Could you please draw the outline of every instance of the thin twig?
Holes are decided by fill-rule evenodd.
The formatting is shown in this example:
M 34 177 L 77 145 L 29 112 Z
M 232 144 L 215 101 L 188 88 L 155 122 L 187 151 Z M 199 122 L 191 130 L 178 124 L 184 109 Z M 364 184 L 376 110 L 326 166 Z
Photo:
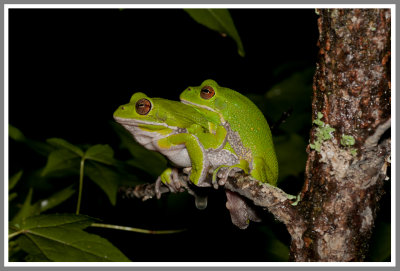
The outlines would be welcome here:
M 120 230 L 135 232 L 147 234 L 170 234 L 182 232 L 187 230 L 186 229 L 172 230 L 151 230 L 136 228 L 124 226 L 115 225 L 96 223 L 92 223 L 91 226 L 92 227 L 106 228 Z

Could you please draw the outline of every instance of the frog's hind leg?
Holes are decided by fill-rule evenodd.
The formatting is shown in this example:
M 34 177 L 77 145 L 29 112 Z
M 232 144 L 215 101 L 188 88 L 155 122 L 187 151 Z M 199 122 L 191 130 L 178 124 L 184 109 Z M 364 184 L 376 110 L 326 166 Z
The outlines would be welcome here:
M 268 183 L 274 186 L 276 186 L 278 176 L 277 175 L 277 170 L 273 171 L 263 158 L 259 157 L 255 157 L 253 160 L 251 174 L 255 179 L 265 183 Z
M 184 144 L 187 150 L 188 154 L 190 158 L 191 168 L 191 172 L 189 177 L 192 182 L 196 185 L 206 187 L 211 185 L 205 181 L 209 167 L 204 148 L 197 136 L 190 134 L 175 134 L 159 140 L 159 145 L 166 148 L 172 145 L 177 145 Z
M 246 229 L 251 221 L 260 222 L 261 220 L 257 214 L 254 208 L 248 204 L 244 198 L 240 195 L 238 193 L 227 190 L 225 190 L 227 198 L 226 206 L 230 213 L 232 223 L 241 229 Z

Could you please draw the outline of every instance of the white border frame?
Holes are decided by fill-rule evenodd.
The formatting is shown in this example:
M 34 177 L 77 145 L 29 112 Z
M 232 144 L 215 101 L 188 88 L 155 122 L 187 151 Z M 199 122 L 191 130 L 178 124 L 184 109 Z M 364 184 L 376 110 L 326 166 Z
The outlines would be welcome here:
M 103 9 L 119 8 L 150 9 L 160 8 L 165 9 L 190 8 L 228 8 L 233 9 L 260 8 L 267 9 L 278 8 L 282 9 L 295 8 L 301 9 L 320 8 L 384 8 L 391 9 L 391 25 L 392 29 L 391 34 L 391 70 L 392 74 L 391 78 L 392 100 L 391 106 L 392 124 L 391 134 L 392 142 L 392 150 L 396 150 L 395 140 L 396 136 L 395 129 L 396 108 L 394 104 L 396 100 L 396 74 L 395 70 L 396 66 L 396 42 L 395 38 L 396 28 L 396 4 L 5 4 L 4 7 L 4 266 L 9 267 L 102 267 L 268 267 L 266 266 L 275 267 L 392 267 L 396 266 L 396 192 L 396 182 L 391 180 L 391 190 L 392 194 L 391 201 L 391 250 L 392 258 L 391 262 L 366 262 L 362 263 L 322 262 L 313 263 L 295 262 L 155 262 L 128 262 L 124 263 L 112 262 L 108 263 L 88 262 L 52 262 L 48 263 L 26 262 L 8 262 L 8 180 L 9 176 L 8 169 L 8 64 L 8 12 L 10 8 L 17 9 L 25 8 L 32 9 L 63 9 L 67 8 L 90 9 L 94 8 Z M 394 165 L 391 168 L 391 179 L 396 180 Z M 395 165 L 396 157 L 396 153 L 392 151 L 391 163 Z

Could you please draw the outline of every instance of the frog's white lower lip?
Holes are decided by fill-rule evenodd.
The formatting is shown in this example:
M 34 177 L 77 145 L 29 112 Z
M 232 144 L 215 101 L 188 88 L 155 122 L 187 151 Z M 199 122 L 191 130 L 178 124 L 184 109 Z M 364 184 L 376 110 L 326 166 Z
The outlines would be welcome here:
M 214 112 L 218 113 L 218 112 L 211 108 L 207 106 L 203 105 L 196 104 L 186 100 L 181 99 L 181 102 L 185 104 L 191 105 L 201 108 Z

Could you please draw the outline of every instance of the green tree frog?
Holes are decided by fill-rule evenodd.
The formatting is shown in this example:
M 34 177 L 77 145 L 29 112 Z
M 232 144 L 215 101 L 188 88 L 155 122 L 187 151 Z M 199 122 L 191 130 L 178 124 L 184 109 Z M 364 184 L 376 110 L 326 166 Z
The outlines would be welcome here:
M 264 116 L 257 106 L 246 97 L 236 91 L 220 86 L 213 80 L 206 80 L 199 86 L 193 87 L 189 87 L 181 93 L 180 98 L 181 102 L 195 107 L 205 115 L 218 114 L 221 124 L 228 128 L 227 135 L 228 141 L 234 152 L 238 157 L 239 163 L 229 168 L 240 168 L 257 180 L 268 183 L 272 185 L 276 185 L 278 174 L 278 165 L 271 134 L 269 126 Z
M 210 182 L 207 179 L 209 171 L 213 171 L 219 166 L 223 164 L 233 165 L 239 162 L 231 147 L 226 144 L 227 140 L 227 132 L 225 126 L 220 125 L 218 118 L 215 122 L 211 116 L 207 116 L 201 113 L 194 107 L 175 101 L 159 98 L 151 98 L 142 93 L 138 92 L 133 95 L 129 103 L 121 106 L 114 113 L 114 119 L 133 135 L 136 141 L 147 149 L 159 152 L 168 158 L 175 166 L 180 167 L 187 168 L 191 167 L 190 178 L 191 182 L 200 187 L 210 186 Z M 157 181 L 160 181 L 167 185 L 172 191 L 179 189 L 179 182 L 176 171 L 170 168 L 163 172 Z
M 142 93 L 135 93 L 128 104 L 120 106 L 114 113 L 115 120 L 131 133 L 137 142 L 150 150 L 157 151 L 166 156 L 176 167 L 191 168 L 189 179 L 197 186 L 210 186 L 210 172 L 215 180 L 219 171 L 226 172 L 220 180 L 220 185 L 225 182 L 231 169 L 243 169 L 251 174 L 255 173 L 253 160 L 263 160 L 256 156 L 252 159 L 253 149 L 246 148 L 239 133 L 242 131 L 235 126 L 237 122 L 232 121 L 233 126 L 229 124 L 230 119 L 225 120 L 224 115 L 214 110 L 209 110 L 201 107 L 159 98 L 150 98 Z M 226 205 L 230 212 L 232 221 L 237 226 L 243 229 L 248 226 L 249 220 L 260 221 L 253 209 L 238 194 L 225 190 L 228 201 Z M 156 181 L 156 191 L 161 182 L 167 185 L 172 192 L 181 189 L 176 168 L 167 168 Z M 201 209 L 206 207 L 206 203 L 196 196 L 196 206 Z M 255 178 L 261 181 L 270 180 L 267 178 L 258 178 L 256 174 Z M 270 183 L 274 184 L 277 180 L 271 180 Z M 256 107 L 250 101 L 250 106 Z M 259 171 L 263 169 L 260 163 Z M 246 123 L 246 118 L 241 120 Z

